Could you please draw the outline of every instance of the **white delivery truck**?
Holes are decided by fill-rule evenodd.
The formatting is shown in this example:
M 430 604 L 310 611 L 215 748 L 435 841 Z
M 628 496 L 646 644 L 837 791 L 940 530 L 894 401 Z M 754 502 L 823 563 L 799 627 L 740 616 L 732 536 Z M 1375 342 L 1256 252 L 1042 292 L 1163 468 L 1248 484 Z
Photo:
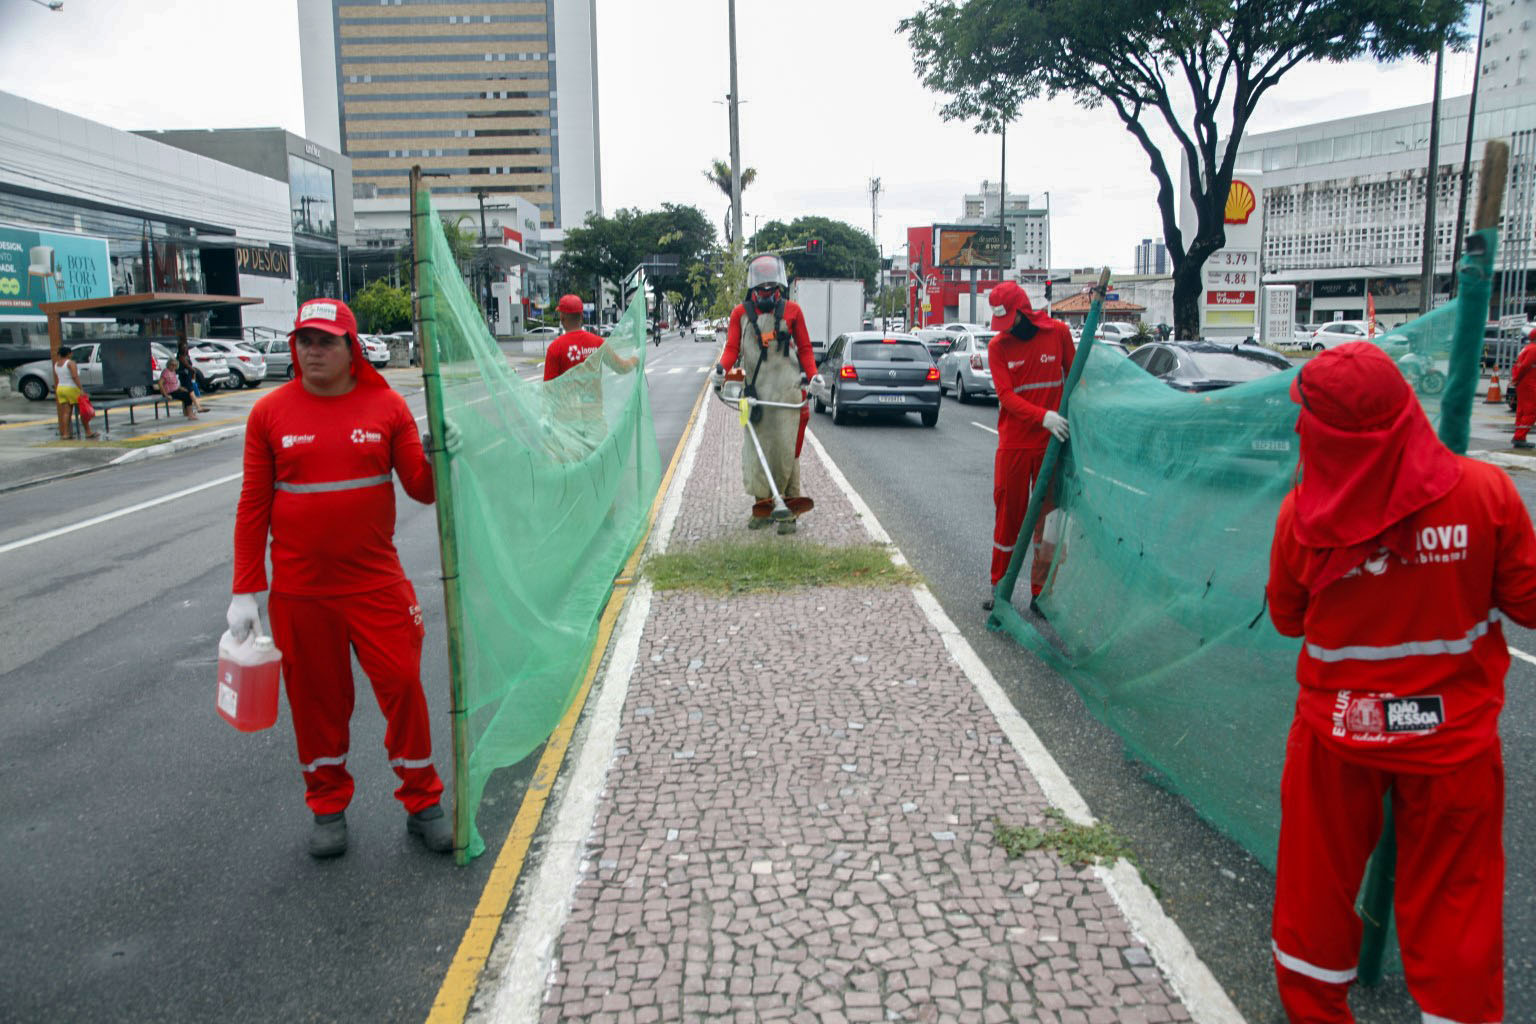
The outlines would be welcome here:
M 864 291 L 863 281 L 856 279 L 827 279 L 797 278 L 791 286 L 789 298 L 800 306 L 804 315 L 816 358 L 819 361 L 832 341 L 840 335 L 861 329 L 863 323 Z

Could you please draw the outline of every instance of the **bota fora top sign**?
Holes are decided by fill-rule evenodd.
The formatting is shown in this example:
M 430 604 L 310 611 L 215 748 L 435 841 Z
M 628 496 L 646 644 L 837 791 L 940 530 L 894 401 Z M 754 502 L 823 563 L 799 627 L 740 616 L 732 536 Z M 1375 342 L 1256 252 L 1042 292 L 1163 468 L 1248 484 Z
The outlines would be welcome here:
M 287 246 L 277 245 L 262 246 L 240 245 L 235 247 L 237 272 L 246 275 L 291 279 L 292 275 L 291 251 Z

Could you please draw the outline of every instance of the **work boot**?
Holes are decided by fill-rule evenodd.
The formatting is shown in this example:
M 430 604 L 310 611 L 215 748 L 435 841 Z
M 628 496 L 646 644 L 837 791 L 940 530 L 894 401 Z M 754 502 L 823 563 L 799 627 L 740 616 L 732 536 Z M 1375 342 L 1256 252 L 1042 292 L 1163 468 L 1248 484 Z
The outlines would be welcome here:
M 1521 449 L 1536 447 L 1532 442 L 1524 439 L 1512 440 L 1512 447 Z
M 992 596 L 988 596 L 982 603 L 982 608 L 987 611 L 991 611 L 994 607 L 994 599 Z
M 763 529 L 771 525 L 773 521 L 767 517 L 754 517 L 750 518 L 747 527 L 750 530 L 758 530 Z
M 308 843 L 309 854 L 316 859 L 324 859 L 338 856 L 346 852 L 348 841 L 347 828 L 344 811 L 327 814 L 315 814 L 313 824 Z
M 409 814 L 407 818 L 407 829 L 410 834 L 420 837 L 427 848 L 435 852 L 451 852 L 454 847 L 452 825 L 451 821 L 444 813 L 440 804 L 435 804 L 418 812 Z
M 788 519 L 779 521 L 777 525 L 777 533 L 780 535 L 792 534 L 797 532 L 797 524 L 795 518 Z

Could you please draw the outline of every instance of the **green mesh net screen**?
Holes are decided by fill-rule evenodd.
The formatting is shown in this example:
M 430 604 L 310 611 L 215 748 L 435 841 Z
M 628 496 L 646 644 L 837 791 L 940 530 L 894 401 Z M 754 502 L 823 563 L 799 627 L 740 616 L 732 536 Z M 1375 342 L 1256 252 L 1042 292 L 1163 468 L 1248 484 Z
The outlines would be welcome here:
M 991 624 L 1022 641 L 1072 682 L 1092 712 L 1123 738 L 1131 756 L 1151 767 L 1202 815 L 1272 869 L 1278 840 L 1280 772 L 1296 695 L 1295 667 L 1301 641 L 1280 636 L 1268 620 L 1264 599 L 1270 544 L 1280 502 L 1294 481 L 1298 458 L 1297 408 L 1288 395 L 1294 369 L 1202 394 L 1176 391 L 1109 346 L 1092 346 L 1067 404 L 1072 440 L 1061 452 L 1056 512 L 1045 520 L 1046 539 L 1057 541 L 1051 574 L 1039 602 L 1047 621 L 1040 625 L 1000 602 Z M 1376 338 L 1416 390 L 1450 447 L 1464 451 L 1488 297 L 1485 274 L 1493 248 L 1491 234 L 1463 266 L 1461 299 Z M 1019 533 L 1021 551 L 1032 533 L 1033 516 Z M 1467 267 L 1485 273 L 1482 287 L 1467 278 Z
M 659 483 L 659 459 L 644 374 L 644 302 L 640 290 L 600 349 L 552 382 L 522 378 L 487 329 L 483 315 L 465 284 L 428 197 L 417 193 L 417 279 L 429 421 L 437 438 L 439 415 L 455 427 L 463 440 L 447 460 L 435 454 L 455 705 L 455 827 L 461 862 L 485 850 L 473 820 L 490 774 L 536 751 L 557 725 L 579 688 L 594 645 L 596 628 L 616 576 L 642 536 Z

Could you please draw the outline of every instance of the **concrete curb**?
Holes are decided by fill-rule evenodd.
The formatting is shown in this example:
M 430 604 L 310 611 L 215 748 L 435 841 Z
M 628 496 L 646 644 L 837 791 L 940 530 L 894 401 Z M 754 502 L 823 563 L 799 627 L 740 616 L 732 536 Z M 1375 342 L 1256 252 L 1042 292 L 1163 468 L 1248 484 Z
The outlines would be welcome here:
M 176 439 L 164 444 L 130 450 L 103 465 L 114 466 L 174 454 L 204 446 L 244 433 L 246 425 L 242 424 Z

